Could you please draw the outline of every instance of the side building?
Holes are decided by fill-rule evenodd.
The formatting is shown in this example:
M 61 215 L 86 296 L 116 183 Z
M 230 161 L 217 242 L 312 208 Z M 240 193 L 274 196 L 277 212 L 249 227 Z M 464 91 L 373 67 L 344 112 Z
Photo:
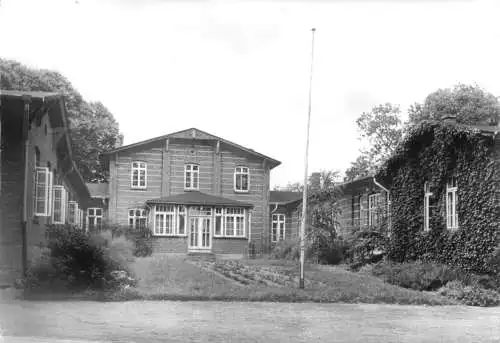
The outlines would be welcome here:
M 71 146 L 66 121 L 66 114 L 64 101 L 61 95 L 55 93 L 12 91 L 0 90 L 0 135 L 1 139 L 0 160 L 0 283 L 10 284 L 23 275 L 32 260 L 39 254 L 38 250 L 46 244 L 45 233 L 48 224 L 70 224 L 82 227 L 89 198 L 89 192 L 72 158 Z

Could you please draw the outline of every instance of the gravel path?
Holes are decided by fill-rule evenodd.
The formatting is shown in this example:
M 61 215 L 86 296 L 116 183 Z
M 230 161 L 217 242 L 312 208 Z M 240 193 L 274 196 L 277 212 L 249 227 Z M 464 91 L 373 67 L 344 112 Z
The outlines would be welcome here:
M 79 302 L 44 302 L 13 301 L 0 304 L 0 327 L 6 342 L 93 342 L 97 341 L 112 342 L 500 342 L 500 308 L 440 307 L 353 304 L 271 303 L 186 302 L 127 302 L 117 303 Z

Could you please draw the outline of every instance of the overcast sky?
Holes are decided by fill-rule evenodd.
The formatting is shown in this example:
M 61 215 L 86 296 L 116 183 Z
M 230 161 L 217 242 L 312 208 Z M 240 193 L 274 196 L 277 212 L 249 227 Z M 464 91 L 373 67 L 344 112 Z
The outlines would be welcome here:
M 412 102 L 421 101 L 432 91 L 459 83 L 475 83 L 496 95 L 500 95 L 500 1 L 447 1 L 413 0 L 399 1 L 261 1 L 69 0 L 0 0 L 0 57 L 13 59 L 33 67 L 57 70 L 67 77 L 87 100 L 101 100 L 115 116 L 128 144 L 191 127 L 195 127 L 263 153 L 283 162 L 272 172 L 271 183 L 281 185 L 303 179 L 312 26 L 316 28 L 309 171 L 333 169 L 345 170 L 357 156 L 360 145 L 354 120 L 364 111 L 383 102 L 399 103 L 404 111 Z

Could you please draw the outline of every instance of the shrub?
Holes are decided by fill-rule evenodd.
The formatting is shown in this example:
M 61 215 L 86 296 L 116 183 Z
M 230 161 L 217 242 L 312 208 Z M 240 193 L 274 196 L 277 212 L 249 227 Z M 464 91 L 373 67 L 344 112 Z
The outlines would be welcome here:
M 272 249 L 270 255 L 271 258 L 274 259 L 297 260 L 300 256 L 300 248 L 297 240 L 283 240 L 276 243 Z
M 372 270 L 372 274 L 382 279 L 386 282 L 406 288 L 422 291 L 430 291 L 435 290 L 445 285 L 450 281 L 456 280 L 464 277 L 456 270 L 446 265 L 419 262 L 396 264 L 383 262 L 375 265 Z
M 151 255 L 153 251 L 152 246 L 152 242 L 151 231 L 146 227 L 137 229 L 133 229 L 123 228 L 115 230 L 115 234 L 120 234 L 125 233 L 125 237 L 131 241 L 132 241 L 134 246 L 134 250 L 133 255 L 137 257 L 146 257 Z
M 439 294 L 459 301 L 466 305 L 473 306 L 480 306 L 484 307 L 491 306 L 496 306 L 500 305 L 500 293 L 492 290 L 488 290 L 475 286 L 468 286 L 463 283 L 459 281 L 451 281 L 445 286 L 438 290 Z
M 69 226 L 50 226 L 47 231 L 48 241 L 48 247 L 50 250 L 50 259 L 47 265 L 41 264 L 37 267 L 35 274 L 39 275 L 45 270 L 49 271 L 56 277 L 65 281 L 69 287 L 93 287 L 102 288 L 106 283 L 105 279 L 110 278 L 110 273 L 115 270 L 121 270 L 125 269 L 125 264 L 114 256 L 107 247 L 109 243 L 107 239 L 99 235 L 88 235 L 82 230 Z
M 387 237 L 381 229 L 377 228 L 378 229 L 363 229 L 355 233 L 352 239 L 351 247 L 348 251 L 350 255 L 350 269 L 357 270 L 364 265 L 376 263 L 380 261 L 384 258 L 388 241 Z

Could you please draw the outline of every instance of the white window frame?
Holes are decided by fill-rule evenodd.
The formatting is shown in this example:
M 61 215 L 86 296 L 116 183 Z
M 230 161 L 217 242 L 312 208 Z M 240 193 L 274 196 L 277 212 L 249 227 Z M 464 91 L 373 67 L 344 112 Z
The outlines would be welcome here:
M 78 217 L 77 219 L 78 213 L 78 205 L 76 201 L 69 201 L 68 206 L 68 216 L 67 221 L 68 219 L 68 224 L 74 225 L 78 225 L 77 224 Z
M 199 190 L 199 178 L 200 168 L 199 164 L 189 163 L 190 164 L 185 164 L 184 173 L 184 189 L 189 190 Z M 193 184 L 194 177 L 196 177 L 196 188 Z M 187 185 L 188 177 L 188 172 L 189 174 L 189 185 Z M 196 166 L 196 170 L 194 170 L 195 168 Z
M 67 202 L 66 198 L 67 192 L 63 185 L 56 185 L 54 186 L 53 187 L 53 196 L 52 203 L 53 201 L 52 212 L 52 223 L 55 224 L 65 224 L 66 216 L 66 202 Z M 60 197 L 60 209 L 58 209 L 60 212 L 60 219 L 59 221 L 55 220 L 56 206 L 56 191 L 60 191 L 61 196 Z
M 368 200 L 369 204 L 368 205 L 368 219 L 369 227 L 376 225 L 379 223 L 379 215 L 378 210 L 379 212 L 380 195 L 379 193 L 376 193 L 369 195 Z
M 447 182 L 446 189 L 446 221 L 447 229 L 451 230 L 455 230 L 459 228 L 457 208 L 458 196 L 458 179 L 454 176 Z
M 225 227 L 224 215 L 225 209 L 221 207 L 215 207 L 213 212 L 214 214 L 214 225 L 213 227 L 214 237 L 224 237 Z M 220 218 L 221 227 L 220 228 L 220 233 L 217 233 L 217 218 Z
M 157 204 L 154 206 L 153 227 L 153 236 L 177 236 L 177 229 L 176 206 L 169 204 Z M 167 233 L 167 223 L 169 223 L 169 230 Z M 162 232 L 159 232 L 161 228 Z
M 102 228 L 103 214 L 103 209 L 98 207 L 99 208 L 89 208 L 87 209 L 86 226 L 87 230 L 90 229 L 90 221 L 93 221 L 94 227 L 92 228 L 97 228 L 97 230 L 101 230 Z M 98 226 L 97 223 L 97 219 L 100 219 L 100 223 Z M 100 215 L 97 215 L 97 210 L 100 210 Z M 92 210 L 93 214 L 90 214 Z
M 430 199 L 433 195 L 433 192 L 431 192 L 431 186 L 430 182 L 426 181 L 424 184 L 424 231 L 429 231 L 430 229 Z
M 49 168 L 45 167 L 36 167 L 35 172 L 35 180 L 34 184 L 35 194 L 35 198 L 33 212 L 33 216 L 42 216 L 44 217 L 51 216 L 52 187 L 52 181 L 53 175 Z M 43 184 L 43 188 L 41 191 L 39 188 L 39 182 L 42 174 L 45 180 Z M 43 208 L 38 208 L 38 202 L 43 199 Z
M 175 223 L 176 235 L 179 236 L 187 236 L 188 223 L 187 222 L 187 207 L 182 205 L 178 206 L 175 206 Z M 181 223 L 180 218 L 182 216 L 184 216 L 184 226 L 182 234 L 180 228 Z
M 286 214 L 282 213 L 274 213 L 273 215 L 272 213 L 271 234 L 271 241 L 274 243 L 284 240 L 285 240 L 286 236 Z M 280 224 L 283 224 L 282 231 L 280 225 Z M 274 227 L 275 225 L 276 223 L 276 227 Z
M 239 207 L 229 207 L 224 209 L 224 226 L 223 224 L 224 237 L 241 238 L 246 237 L 246 225 L 245 221 L 246 215 L 246 209 Z M 232 219 L 233 225 L 233 233 L 228 235 L 228 223 L 229 219 Z M 242 224 L 241 230 L 241 234 L 237 235 L 237 228 L 238 218 Z
M 131 208 L 127 210 L 128 217 L 127 218 L 127 225 L 129 229 L 135 229 L 137 228 L 137 224 L 139 221 L 139 227 L 140 225 L 141 218 L 145 220 L 145 229 L 148 225 L 147 220 L 147 214 L 145 209 L 141 208 Z M 138 217 L 136 214 L 138 210 L 140 214 Z M 130 222 L 131 218 L 132 220 L 132 225 Z M 133 213 L 131 216 L 131 212 Z
M 234 191 L 240 193 L 248 193 L 250 189 L 250 171 L 249 167 L 243 166 L 236 166 L 234 172 L 233 182 L 234 184 Z M 243 177 L 246 176 L 247 178 L 247 188 L 245 189 L 238 189 L 237 184 L 237 179 L 241 177 L 241 185 L 243 185 Z
M 147 163 L 142 161 L 133 161 L 131 164 L 131 188 L 134 189 L 146 189 L 147 187 Z M 134 171 L 137 171 L 137 175 L 138 177 L 137 181 L 137 185 L 134 185 Z M 144 173 L 144 178 L 145 179 L 141 180 L 141 174 L 142 170 Z

